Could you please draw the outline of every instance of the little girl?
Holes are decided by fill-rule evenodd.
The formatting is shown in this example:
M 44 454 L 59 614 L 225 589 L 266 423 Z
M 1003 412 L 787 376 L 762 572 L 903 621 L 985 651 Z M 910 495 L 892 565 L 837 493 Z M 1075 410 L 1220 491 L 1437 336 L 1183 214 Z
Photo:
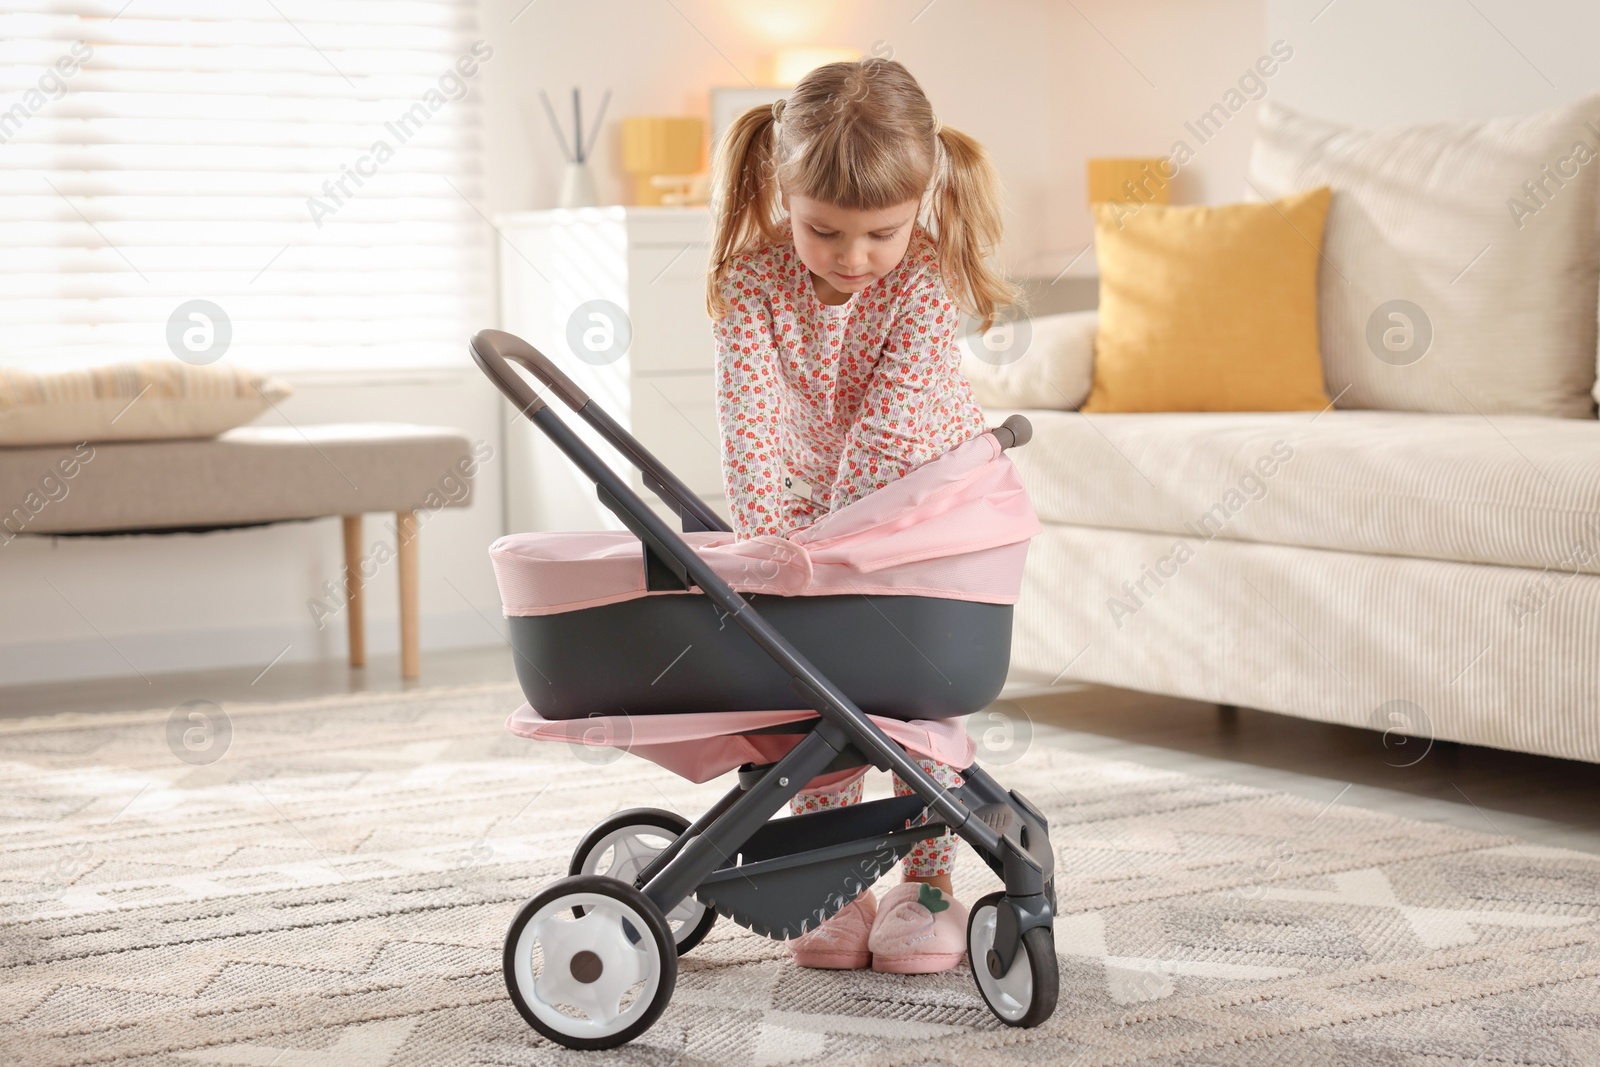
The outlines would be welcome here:
M 917 82 L 898 61 L 870 58 L 818 66 L 774 106 L 751 109 L 736 119 L 720 139 L 713 170 L 713 234 L 707 297 L 716 337 L 724 482 L 736 537 L 787 536 L 985 431 L 984 416 L 959 368 L 959 311 L 970 310 L 988 331 L 998 309 L 1016 303 L 1018 292 L 989 261 L 1002 233 L 998 178 L 983 148 L 969 136 L 941 125 Z M 904 860 L 904 880 L 878 902 L 869 889 L 820 926 L 787 944 L 800 966 L 928 973 L 954 968 L 965 952 L 967 908 L 954 899 L 950 878 L 957 837 L 949 833 L 919 844 Z M 864 769 L 842 785 L 796 796 L 795 813 L 859 803 Z M 921 766 L 948 788 L 963 782 L 955 767 L 924 759 Z M 896 794 L 912 792 L 896 775 Z

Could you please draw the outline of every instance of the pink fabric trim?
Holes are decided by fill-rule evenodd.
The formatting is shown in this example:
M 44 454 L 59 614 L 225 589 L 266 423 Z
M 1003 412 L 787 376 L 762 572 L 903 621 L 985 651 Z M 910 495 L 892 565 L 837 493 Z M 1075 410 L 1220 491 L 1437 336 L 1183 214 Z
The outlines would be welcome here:
M 795 596 L 849 594 L 925 595 L 992 603 L 1015 603 L 1019 595 L 1027 544 L 1041 529 L 1017 470 L 989 431 L 965 442 L 897 480 L 785 538 L 766 535 L 740 540 L 725 531 L 682 534 L 694 550 L 737 591 Z M 500 538 L 489 549 L 506 616 L 551 614 L 651 595 L 681 595 L 682 591 L 646 593 L 641 543 L 628 531 L 562 531 L 513 534 Z
M 699 784 L 708 781 L 747 763 L 772 763 L 792 749 L 803 735 L 767 734 L 748 735 L 746 731 L 819 717 L 812 709 L 626 716 L 595 716 L 570 720 L 547 720 L 525 702 L 506 720 L 509 731 L 529 739 L 618 748 L 630 752 Z M 970 767 L 975 757 L 975 745 L 960 719 L 905 721 L 868 715 L 887 735 L 915 756 L 931 758 L 958 768 Z M 814 778 L 805 788 L 824 789 L 861 775 L 861 769 L 847 769 Z

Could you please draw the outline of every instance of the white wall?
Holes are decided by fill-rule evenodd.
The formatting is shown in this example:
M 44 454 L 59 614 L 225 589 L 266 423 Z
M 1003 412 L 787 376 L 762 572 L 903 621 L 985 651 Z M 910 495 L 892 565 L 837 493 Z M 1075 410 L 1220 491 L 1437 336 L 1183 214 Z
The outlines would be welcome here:
M 1051 253 L 1035 257 L 1042 268 L 1056 260 L 1056 269 L 1091 243 L 1094 230 L 1086 209 L 1086 159 L 1094 157 L 1169 157 L 1178 141 L 1185 141 L 1195 154 L 1179 172 L 1171 192 L 1174 203 L 1210 203 L 1239 200 L 1257 104 L 1249 100 L 1204 144 L 1184 126 L 1224 98 L 1268 49 L 1263 0 L 1144 0 L 1134 3 L 1098 0 L 1060 6 L 1053 28 L 1056 56 L 1049 73 L 1047 125 L 1055 132 L 1048 171 L 1038 177 L 1052 207 L 1043 235 Z M 1268 93 L 1277 91 L 1278 74 L 1265 82 Z M 1092 251 L 1079 264 L 1093 267 Z
M 635 114 L 709 114 L 709 85 L 766 83 L 774 52 L 788 44 L 852 46 L 868 53 L 881 41 L 918 78 L 942 120 L 979 138 L 993 155 L 1008 189 L 1007 264 L 1016 273 L 1054 275 L 1082 250 L 1093 234 L 1085 201 L 1084 160 L 1095 155 L 1165 155 L 1189 114 L 1213 102 L 1264 49 L 1265 0 L 1075 0 L 936 0 L 932 4 L 899 0 L 677 0 L 672 4 L 595 0 L 581 4 L 485 0 L 482 31 L 498 52 L 485 71 L 489 201 L 496 211 L 553 206 L 563 166 L 536 94 L 544 87 L 565 122 L 571 87 L 581 86 L 588 109 L 611 87 L 608 119 Z M 1248 114 L 1244 114 L 1197 157 L 1181 191 L 1196 199 L 1237 197 L 1248 146 Z M 617 128 L 607 129 L 594 159 L 601 198 L 620 203 L 628 191 L 617 162 Z
M 1595 54 L 1600 38 L 1600 5 L 1588 0 L 1409 0 L 1335 0 L 1267 0 L 1268 34 L 1295 40 L 1301 55 L 1282 72 L 1283 102 L 1321 117 L 1373 126 L 1434 120 L 1518 115 L 1549 108 L 1600 90 L 1600 65 Z

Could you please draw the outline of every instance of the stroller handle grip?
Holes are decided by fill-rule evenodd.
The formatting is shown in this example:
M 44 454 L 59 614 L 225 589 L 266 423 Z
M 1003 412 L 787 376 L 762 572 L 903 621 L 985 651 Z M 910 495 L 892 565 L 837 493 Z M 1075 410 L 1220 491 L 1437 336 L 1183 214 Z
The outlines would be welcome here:
M 507 361 L 519 363 L 531 372 L 574 411 L 579 410 L 590 398 L 544 355 L 523 339 L 501 330 L 486 329 L 478 332 L 472 339 L 470 346 L 476 361 L 501 391 L 520 408 L 531 413 L 538 408 L 528 406 L 525 385 L 508 370 Z
M 1022 414 L 1012 414 L 998 427 L 993 431 L 1003 450 L 1026 444 L 1032 437 L 1031 423 Z

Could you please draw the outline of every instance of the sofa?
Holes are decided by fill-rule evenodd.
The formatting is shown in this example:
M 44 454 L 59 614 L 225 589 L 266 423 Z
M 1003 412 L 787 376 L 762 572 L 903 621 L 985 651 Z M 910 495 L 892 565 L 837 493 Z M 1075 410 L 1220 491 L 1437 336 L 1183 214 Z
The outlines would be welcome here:
M 1029 325 L 1026 358 L 997 361 L 973 343 L 962 364 L 992 424 L 1020 409 L 1034 425 L 1033 441 L 1013 454 L 1044 528 L 1031 545 L 1013 636 L 1013 673 L 1049 683 L 1090 682 L 1375 729 L 1401 763 L 1427 750 L 1405 738 L 1449 740 L 1600 763 L 1600 422 L 1596 422 L 1596 313 L 1600 290 L 1600 161 L 1600 96 L 1536 116 L 1378 130 L 1346 128 L 1264 102 L 1246 184 L 1249 199 L 1267 199 L 1325 183 L 1333 189 L 1318 285 L 1318 326 L 1330 405 L 1319 412 L 1161 411 L 1091 415 L 1078 410 L 1092 374 L 1098 311 L 1037 317 Z M 1396 299 L 1425 310 L 1429 344 L 1421 355 L 1395 354 L 1373 340 Z M 1595 148 L 1580 163 L 1575 142 Z

